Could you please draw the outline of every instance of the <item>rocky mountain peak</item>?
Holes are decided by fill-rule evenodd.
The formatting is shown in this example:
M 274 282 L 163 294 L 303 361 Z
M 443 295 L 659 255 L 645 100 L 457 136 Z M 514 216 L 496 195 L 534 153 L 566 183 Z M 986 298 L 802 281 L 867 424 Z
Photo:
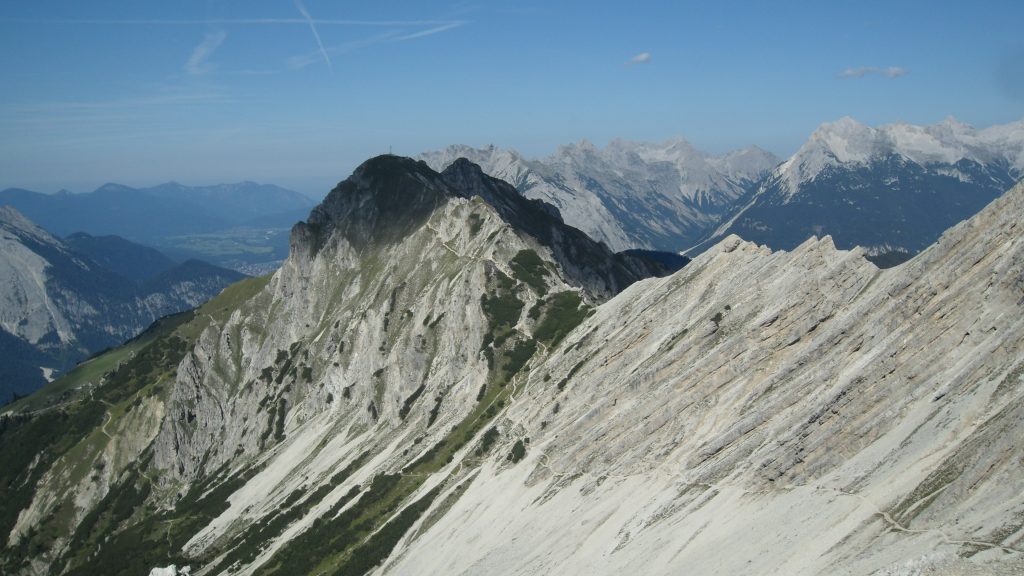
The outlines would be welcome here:
M 425 162 L 386 154 L 369 160 L 357 168 L 351 177 L 339 184 L 311 214 L 307 222 L 301 222 L 292 229 L 292 258 L 309 261 L 326 245 L 343 241 L 357 250 L 400 242 L 425 224 L 434 212 L 455 198 L 471 199 L 478 196 L 513 230 L 550 249 L 554 260 L 564 269 L 564 273 L 587 293 L 599 300 L 609 297 L 637 279 L 667 273 L 670 269 L 644 255 L 617 254 L 580 231 L 564 223 L 558 209 L 542 200 L 526 198 L 505 181 L 486 175 L 480 166 L 465 158 L 457 158 L 441 173 L 435 172 Z
M 408 159 L 381 156 L 364 165 L 315 210 L 304 230 L 328 247 L 300 267 L 293 258 L 274 275 L 226 293 L 183 326 L 188 346 L 158 340 L 110 378 L 130 385 L 125 392 L 107 385 L 68 407 L 68 443 L 82 439 L 72 458 L 22 450 L 15 455 L 46 470 L 33 492 L 8 505 L 8 542 L 38 546 L 60 537 L 31 574 L 69 565 L 69 573 L 137 573 L 175 561 L 204 574 L 301 573 L 459 574 L 472 573 L 705 573 L 894 574 L 941 553 L 973 569 L 953 573 L 1019 574 L 1024 414 L 1021 225 L 1024 188 L 1019 186 L 908 263 L 882 272 L 855 251 L 840 251 L 824 231 L 789 250 L 774 250 L 731 233 L 671 277 L 646 279 L 605 300 L 583 298 L 599 281 L 629 273 L 628 262 L 556 220 L 466 159 L 437 174 Z M 357 234 L 430 203 L 441 202 L 410 234 L 371 245 Z M 736 534 L 745 544 L 723 556 L 723 542 Z M 29 427 L 2 447 L 31 439 Z M 126 553 L 142 567 L 123 569 Z M 157 364 L 141 375 L 140 360 Z
M 443 203 L 448 193 L 439 175 L 423 162 L 393 155 L 383 155 L 368 160 L 359 166 L 350 177 L 337 185 L 318 206 L 313 209 L 307 222 L 296 224 L 292 232 L 292 253 L 309 250 L 314 254 L 336 229 L 354 246 L 364 246 L 378 242 L 392 242 L 398 240 L 423 223 L 436 207 Z
M 479 196 L 486 202 L 496 209 L 503 219 L 520 228 L 532 228 L 538 217 L 543 221 L 550 220 L 561 224 L 563 221 L 557 208 L 541 200 L 530 200 L 520 195 L 514 187 L 502 180 L 486 175 L 479 165 L 465 158 L 457 158 L 441 174 L 442 178 L 451 188 L 452 193 L 461 197 L 468 198 Z

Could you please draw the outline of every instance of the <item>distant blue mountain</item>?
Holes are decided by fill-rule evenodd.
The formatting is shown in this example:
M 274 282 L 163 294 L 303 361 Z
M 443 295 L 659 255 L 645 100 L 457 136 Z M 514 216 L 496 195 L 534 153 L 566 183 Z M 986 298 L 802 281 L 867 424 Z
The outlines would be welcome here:
M 64 238 L 63 243 L 77 253 L 87 256 L 105 268 L 130 280 L 142 282 L 174 267 L 176 262 L 157 249 L 135 243 L 116 235 L 95 236 L 82 232 L 77 232 Z
M 27 217 L 52 233 L 63 237 L 75 232 L 85 232 L 92 235 L 117 235 L 136 241 L 158 244 L 168 237 L 215 232 L 256 222 L 266 227 L 290 227 L 296 221 L 296 215 L 307 215 L 315 202 L 304 195 L 276 186 L 247 182 L 209 186 L 191 187 L 172 182 L 149 188 L 132 188 L 117 184 L 106 184 L 90 193 L 75 194 L 64 191 L 54 194 L 44 194 L 21 189 L 8 189 L 0 192 L 0 203 L 12 206 Z

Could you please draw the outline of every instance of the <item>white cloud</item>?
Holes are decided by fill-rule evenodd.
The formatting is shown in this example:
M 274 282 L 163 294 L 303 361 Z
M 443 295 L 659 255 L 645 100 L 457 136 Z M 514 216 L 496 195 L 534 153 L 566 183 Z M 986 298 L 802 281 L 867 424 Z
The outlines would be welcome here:
M 904 76 L 908 74 L 908 70 L 902 67 L 895 67 L 880 68 L 871 66 L 854 67 L 847 68 L 838 74 L 839 78 L 853 79 L 862 78 L 871 75 L 879 75 L 888 78 L 896 78 Z
M 226 32 L 222 31 L 207 33 L 201 43 L 195 47 L 184 67 L 189 74 L 198 75 L 210 72 L 214 66 L 207 62 L 208 58 L 221 46 L 226 38 Z
M 650 53 L 646 52 L 642 52 L 634 56 L 629 60 L 628 64 L 631 65 L 642 64 L 646 64 L 650 62 L 651 58 Z
M 839 74 L 839 78 L 861 78 L 869 74 L 877 73 L 877 68 L 871 67 L 859 67 L 857 68 L 847 68 Z

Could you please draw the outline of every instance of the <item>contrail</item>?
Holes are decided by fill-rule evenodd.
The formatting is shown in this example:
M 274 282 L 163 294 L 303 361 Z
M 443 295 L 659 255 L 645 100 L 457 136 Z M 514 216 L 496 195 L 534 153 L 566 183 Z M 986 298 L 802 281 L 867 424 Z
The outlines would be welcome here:
M 436 34 L 465 25 L 466 21 L 452 21 L 428 29 L 394 38 L 392 41 L 404 41 L 429 36 Z
M 295 5 L 301 14 L 308 23 L 322 56 L 330 68 L 333 69 L 333 65 L 317 31 L 315 23 L 313 19 L 301 0 L 294 0 Z
M 227 25 L 309 25 L 310 20 L 306 18 L 232 18 L 208 19 L 52 19 L 0 17 L 0 23 L 80 25 L 139 25 L 172 26 Z M 381 27 L 410 26 L 440 26 L 452 24 L 457 21 L 443 20 L 359 20 L 337 19 L 312 19 L 313 24 L 320 26 Z

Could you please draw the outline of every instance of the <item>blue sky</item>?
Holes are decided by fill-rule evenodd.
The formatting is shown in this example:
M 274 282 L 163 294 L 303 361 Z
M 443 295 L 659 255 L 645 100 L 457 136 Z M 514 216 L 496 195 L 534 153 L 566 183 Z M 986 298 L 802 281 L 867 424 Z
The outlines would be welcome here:
M 227 0 L 158 2 L 97 0 L 53 2 L 44 0 L 0 4 L 0 187 L 19 186 L 48 192 L 64 188 L 83 192 L 108 181 L 144 186 L 170 180 L 196 185 L 247 179 L 275 183 L 320 197 L 364 159 L 390 149 L 408 155 L 453 143 L 513 147 L 530 156 L 547 156 L 560 144 L 586 138 L 600 145 L 615 137 L 647 141 L 683 136 L 702 149 L 717 153 L 753 143 L 783 156 L 792 153 L 819 123 L 848 115 L 872 125 L 900 121 L 931 124 L 951 115 L 981 128 L 1024 118 L 1024 2 L 625 2 L 503 2 Z

